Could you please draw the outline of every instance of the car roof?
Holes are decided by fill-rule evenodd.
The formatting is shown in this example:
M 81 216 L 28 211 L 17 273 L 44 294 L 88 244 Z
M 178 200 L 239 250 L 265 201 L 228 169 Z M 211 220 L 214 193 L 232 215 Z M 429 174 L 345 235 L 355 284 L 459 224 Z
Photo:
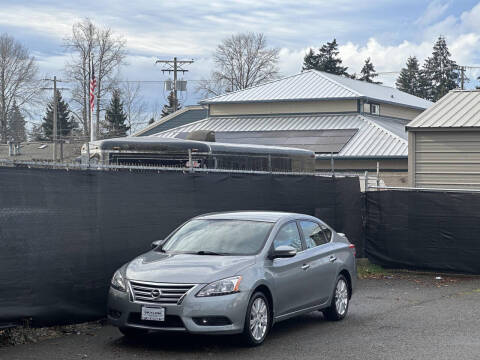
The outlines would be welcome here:
M 284 219 L 309 218 L 314 218 L 308 215 L 296 213 L 275 211 L 234 211 L 230 212 L 225 212 L 211 213 L 198 216 L 197 219 L 202 219 L 243 220 L 257 221 L 272 222 L 277 222 Z

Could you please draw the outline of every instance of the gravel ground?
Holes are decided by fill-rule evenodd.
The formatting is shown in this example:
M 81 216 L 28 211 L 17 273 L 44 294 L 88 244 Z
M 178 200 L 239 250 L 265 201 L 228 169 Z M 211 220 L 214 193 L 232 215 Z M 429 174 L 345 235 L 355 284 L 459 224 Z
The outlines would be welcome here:
M 121 336 L 117 329 L 110 326 L 92 326 L 88 331 L 73 332 L 67 335 L 34 343 L 0 348 L 0 359 L 100 359 L 104 360 L 117 359 L 231 359 L 359 359 L 480 359 L 480 278 L 456 277 L 445 277 L 438 279 L 433 275 L 398 274 L 394 275 L 378 275 L 359 281 L 357 291 L 354 295 L 349 314 L 343 322 L 326 322 L 319 311 L 277 324 L 273 329 L 264 345 L 257 348 L 244 348 L 234 336 L 227 337 L 151 334 L 140 340 L 132 341 Z

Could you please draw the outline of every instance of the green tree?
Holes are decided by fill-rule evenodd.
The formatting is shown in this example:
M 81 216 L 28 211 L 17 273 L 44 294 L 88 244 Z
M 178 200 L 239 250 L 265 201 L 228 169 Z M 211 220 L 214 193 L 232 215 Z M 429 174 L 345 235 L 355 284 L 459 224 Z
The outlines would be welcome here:
M 415 56 L 407 58 L 406 67 L 402 69 L 399 76 L 396 81 L 396 87 L 400 90 L 413 95 L 418 96 L 422 96 L 422 90 L 420 87 L 421 77 L 419 63 L 416 57 Z
M 26 123 L 25 119 L 20 110 L 16 102 L 14 100 L 11 110 L 8 115 L 8 124 L 7 129 L 9 140 L 16 142 L 23 142 L 27 140 L 26 133 L 26 126 L 25 128 Z
M 418 86 L 418 96 L 425 99 L 430 100 L 432 99 L 432 83 L 430 77 L 430 75 L 423 66 L 419 71 Z
M 455 61 L 451 59 L 451 55 L 448 49 L 446 41 L 444 37 L 440 36 L 434 45 L 432 55 L 428 58 L 426 60 L 423 67 L 423 72 L 427 83 L 426 86 L 426 92 L 429 100 L 436 101 L 445 95 L 451 90 L 457 88 L 459 84 L 458 66 Z
M 33 124 L 31 129 L 29 132 L 29 136 L 30 140 L 37 141 L 44 141 L 45 139 L 43 132 L 42 125 L 43 124 Z
M 371 83 L 377 84 L 381 84 L 381 82 L 377 82 L 373 79 L 378 76 L 378 75 L 375 70 L 373 63 L 371 61 L 370 57 L 365 60 L 365 64 L 361 70 L 361 77 L 357 80 L 365 81 Z
M 338 45 L 335 38 L 330 42 L 325 43 L 319 50 L 317 54 L 311 48 L 305 56 L 302 70 L 308 70 L 312 69 L 326 72 L 338 75 L 342 75 L 347 76 L 347 71 L 348 67 L 342 66 L 342 61 L 339 55 Z
M 150 125 L 154 123 L 155 121 L 153 117 L 152 116 L 148 122 L 148 125 Z
M 180 109 L 181 107 L 179 104 L 178 100 L 175 95 L 174 91 L 171 91 L 167 99 L 168 99 L 168 104 L 165 104 L 162 110 L 162 117 L 164 117 Z
M 114 89 L 112 93 L 111 101 L 106 111 L 105 120 L 106 132 L 106 137 L 122 137 L 127 135 L 127 131 L 131 128 L 126 124 L 127 116 L 123 108 L 123 103 L 121 99 L 121 93 L 119 89 Z
M 75 129 L 77 125 L 74 120 L 72 116 L 70 116 L 70 110 L 68 105 L 63 99 L 60 91 L 57 89 L 57 138 L 61 138 L 66 137 L 71 135 L 73 129 Z M 48 104 L 46 110 L 46 114 L 43 119 L 42 125 L 42 131 L 45 139 L 53 140 L 53 121 L 54 99 L 52 99 Z

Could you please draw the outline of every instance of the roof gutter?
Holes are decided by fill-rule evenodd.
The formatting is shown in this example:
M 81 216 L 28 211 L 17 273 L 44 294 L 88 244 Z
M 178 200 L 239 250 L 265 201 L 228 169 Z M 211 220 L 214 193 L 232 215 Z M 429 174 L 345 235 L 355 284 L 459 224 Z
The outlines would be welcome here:
M 328 160 L 332 158 L 338 160 L 399 160 L 408 159 L 408 156 L 406 155 L 374 156 L 350 156 L 334 155 L 332 156 L 328 154 L 323 155 L 317 154 L 316 153 L 315 158 L 319 160 Z

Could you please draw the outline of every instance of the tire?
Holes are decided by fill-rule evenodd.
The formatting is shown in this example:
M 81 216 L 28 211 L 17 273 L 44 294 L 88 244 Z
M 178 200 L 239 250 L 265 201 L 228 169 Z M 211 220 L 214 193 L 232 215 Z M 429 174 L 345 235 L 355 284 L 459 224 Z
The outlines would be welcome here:
M 119 327 L 118 329 L 125 337 L 130 338 L 137 338 L 148 333 L 148 330 L 144 329 L 128 327 Z
M 350 292 L 348 282 L 343 275 L 338 275 L 333 292 L 332 300 L 330 305 L 327 309 L 323 310 L 324 315 L 328 320 L 333 321 L 338 321 L 343 320 L 346 316 L 348 312 L 349 305 L 350 299 Z
M 272 312 L 267 297 L 261 292 L 255 292 L 250 299 L 246 312 L 244 330 L 242 336 L 243 336 L 244 344 L 251 347 L 261 345 L 267 337 L 272 324 Z

